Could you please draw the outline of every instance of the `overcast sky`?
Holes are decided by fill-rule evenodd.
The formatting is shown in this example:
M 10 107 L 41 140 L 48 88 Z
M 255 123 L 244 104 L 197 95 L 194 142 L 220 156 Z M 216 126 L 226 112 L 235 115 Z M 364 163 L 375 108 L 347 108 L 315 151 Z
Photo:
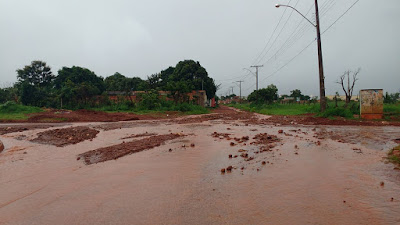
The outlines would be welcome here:
M 64 66 L 70 67 L 74 65 L 85 67 L 104 77 L 119 72 L 129 77 L 137 76 L 143 79 L 185 59 L 192 59 L 200 62 L 221 87 L 218 94 L 227 95 L 230 86 L 234 86 L 234 93 L 239 95 L 239 88 L 231 82 L 243 80 L 242 94 L 247 95 L 255 89 L 255 77 L 243 69 L 255 64 L 264 65 L 259 74 L 259 87 L 263 88 L 272 83 L 278 87 L 280 94 L 285 94 L 296 88 L 309 95 L 319 95 L 317 47 L 315 42 L 305 49 L 315 38 L 315 29 L 299 15 L 287 8 L 274 8 L 275 3 L 292 5 L 314 22 L 314 0 L 140 0 L 116 0 L 110 1 L 92 0 L 0 0 L 0 85 L 5 86 L 16 81 L 16 69 L 21 68 L 34 60 L 43 60 L 51 66 L 54 73 Z M 381 88 L 389 92 L 398 92 L 400 87 L 400 0 L 361 0 L 322 35 L 322 42 L 327 94 L 333 94 L 337 91 L 342 94 L 341 87 L 335 83 L 343 72 L 350 69 L 355 70 L 360 67 L 359 81 L 354 89 Z M 319 0 L 321 21 L 321 30 L 324 31 L 350 7 L 357 0 Z

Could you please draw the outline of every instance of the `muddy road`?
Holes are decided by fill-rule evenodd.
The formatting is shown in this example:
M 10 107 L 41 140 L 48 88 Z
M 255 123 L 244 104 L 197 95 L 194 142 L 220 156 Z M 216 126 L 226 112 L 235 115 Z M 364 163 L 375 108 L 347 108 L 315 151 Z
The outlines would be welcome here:
M 0 224 L 400 224 L 400 170 L 394 165 L 385 161 L 386 153 L 397 144 L 394 140 L 400 138 L 400 126 L 360 126 L 304 125 L 281 122 L 276 119 L 271 122 L 270 117 L 223 108 L 213 114 L 169 119 L 127 121 L 123 122 L 59 123 L 55 126 L 12 124 L 6 125 L 0 139 L 6 148 L 0 155 Z

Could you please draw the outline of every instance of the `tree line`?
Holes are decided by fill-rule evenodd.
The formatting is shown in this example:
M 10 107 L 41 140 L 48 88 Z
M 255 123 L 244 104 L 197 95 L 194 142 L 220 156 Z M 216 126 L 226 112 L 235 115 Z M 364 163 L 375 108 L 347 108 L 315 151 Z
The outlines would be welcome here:
M 11 87 L 0 89 L 0 104 L 9 101 L 15 101 L 20 102 L 25 105 L 56 108 L 62 107 L 67 108 L 77 108 L 97 104 L 104 104 L 107 102 L 107 92 L 112 91 L 116 91 L 129 95 L 133 91 L 144 91 L 153 93 L 157 91 L 169 91 L 174 101 L 178 103 L 187 101 L 185 93 L 191 92 L 193 90 L 205 90 L 208 98 L 213 98 L 217 90 L 214 80 L 209 76 L 206 70 L 200 63 L 193 60 L 187 60 L 181 61 L 174 67 L 170 67 L 158 73 L 149 76 L 144 80 L 139 77 L 129 77 L 117 72 L 112 75 L 105 78 L 97 75 L 89 69 L 77 66 L 67 67 L 62 67 L 55 75 L 46 62 L 37 60 L 31 62 L 31 64 L 16 70 L 17 74 L 17 82 Z

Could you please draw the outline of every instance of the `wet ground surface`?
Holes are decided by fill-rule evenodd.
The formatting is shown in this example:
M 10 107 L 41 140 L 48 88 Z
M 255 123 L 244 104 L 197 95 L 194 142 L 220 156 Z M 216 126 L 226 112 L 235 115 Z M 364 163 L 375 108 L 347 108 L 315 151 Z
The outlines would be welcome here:
M 173 119 L 146 120 L 105 123 L 100 122 L 57 124 L 62 127 L 40 127 L 3 133 L 0 137 L 6 148 L 0 155 L 0 224 L 400 224 L 400 172 L 395 166 L 384 159 L 388 150 L 398 145 L 395 141 L 400 138 L 400 126 L 355 126 L 305 125 L 271 122 L 271 117 L 223 108 L 211 115 L 190 116 Z M 74 130 L 77 136 L 91 130 L 96 130 L 97 136 L 61 147 L 32 141 L 44 132 L 56 134 L 60 129 Z M 3 125 L 12 128 L 25 125 Z

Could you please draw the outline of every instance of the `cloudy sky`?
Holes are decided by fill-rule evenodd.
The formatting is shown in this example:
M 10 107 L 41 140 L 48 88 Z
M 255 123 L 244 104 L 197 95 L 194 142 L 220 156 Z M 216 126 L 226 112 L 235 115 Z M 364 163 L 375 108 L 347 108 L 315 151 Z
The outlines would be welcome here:
M 193 59 L 200 62 L 221 87 L 218 94 L 226 95 L 233 85 L 235 94 L 239 94 L 239 89 L 233 82 L 243 79 L 242 94 L 246 95 L 255 89 L 255 76 L 243 69 L 255 64 L 265 65 L 259 71 L 259 87 L 263 88 L 272 83 L 277 85 L 280 94 L 285 94 L 296 88 L 309 95 L 319 95 L 317 51 L 315 40 L 315 29 L 299 15 L 287 8 L 274 8 L 275 3 L 292 5 L 314 22 L 314 0 L 131 0 L 115 0 L 111 1 L 97 0 L 0 0 L 0 85 L 4 87 L 16 81 L 15 70 L 29 64 L 34 60 L 42 60 L 48 62 L 55 74 L 62 66 L 84 66 L 104 78 L 118 72 L 130 77 L 137 76 L 144 79 L 149 75 L 156 73 L 185 59 Z M 327 94 L 342 93 L 339 85 L 335 83 L 344 71 L 362 69 L 355 89 L 380 88 L 390 92 L 397 92 L 400 88 L 400 0 L 395 0 L 319 0 L 321 19 L 322 41 Z M 343 15 L 355 2 L 357 2 L 347 13 Z M 340 17 L 336 24 L 330 26 Z

